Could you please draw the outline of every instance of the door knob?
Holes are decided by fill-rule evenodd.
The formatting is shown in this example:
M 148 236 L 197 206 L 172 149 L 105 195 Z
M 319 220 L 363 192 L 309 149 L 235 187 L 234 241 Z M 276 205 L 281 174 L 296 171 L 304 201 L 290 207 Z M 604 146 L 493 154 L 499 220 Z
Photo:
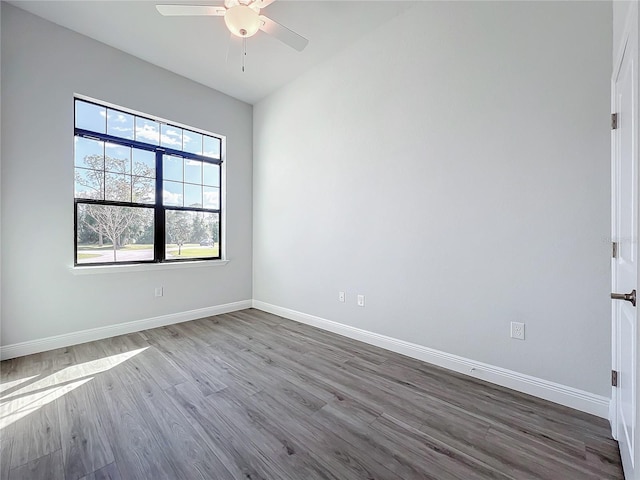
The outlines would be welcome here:
M 629 293 L 627 294 L 611 293 L 611 298 L 617 300 L 623 300 L 631 302 L 633 306 L 636 306 L 636 290 L 634 289 Z

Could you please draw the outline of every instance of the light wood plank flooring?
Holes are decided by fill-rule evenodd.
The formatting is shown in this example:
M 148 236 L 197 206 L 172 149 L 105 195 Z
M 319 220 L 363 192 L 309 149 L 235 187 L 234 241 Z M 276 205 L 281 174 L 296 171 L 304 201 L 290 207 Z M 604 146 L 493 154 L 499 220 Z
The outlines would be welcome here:
M 164 479 L 329 480 L 373 479 L 404 480 L 542 479 L 559 480 L 623 479 L 617 445 L 610 437 L 607 421 L 438 368 L 393 353 L 252 309 L 4 361 L 1 365 L 2 394 L 0 478 L 14 480 L 65 479 L 160 480 Z

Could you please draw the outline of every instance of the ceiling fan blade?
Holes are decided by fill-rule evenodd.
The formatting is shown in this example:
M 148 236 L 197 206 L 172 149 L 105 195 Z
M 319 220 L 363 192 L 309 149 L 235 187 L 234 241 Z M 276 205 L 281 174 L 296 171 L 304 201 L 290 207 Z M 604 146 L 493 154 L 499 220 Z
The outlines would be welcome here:
M 261 9 L 265 8 L 275 1 L 276 0 L 255 0 L 252 5 L 254 5 Z
M 301 52 L 306 47 L 309 42 L 309 40 L 296 33 L 284 26 L 274 21 L 263 15 L 259 15 L 262 22 L 261 30 L 270 35 L 278 39 L 284 43 Z
M 156 8 L 161 15 L 168 16 L 224 16 L 226 11 L 225 6 L 183 5 L 156 5 Z

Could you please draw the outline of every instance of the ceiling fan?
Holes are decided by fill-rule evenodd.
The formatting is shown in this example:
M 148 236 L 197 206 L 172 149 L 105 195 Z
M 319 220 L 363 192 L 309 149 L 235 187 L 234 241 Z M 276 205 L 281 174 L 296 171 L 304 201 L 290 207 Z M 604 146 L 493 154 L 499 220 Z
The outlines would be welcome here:
M 265 16 L 260 14 L 261 10 L 276 0 L 224 0 L 224 5 L 213 6 L 201 5 L 155 5 L 158 12 L 165 16 L 222 16 L 228 29 L 234 35 L 244 39 L 253 36 L 259 29 L 297 50 L 302 51 L 308 44 L 309 40 Z

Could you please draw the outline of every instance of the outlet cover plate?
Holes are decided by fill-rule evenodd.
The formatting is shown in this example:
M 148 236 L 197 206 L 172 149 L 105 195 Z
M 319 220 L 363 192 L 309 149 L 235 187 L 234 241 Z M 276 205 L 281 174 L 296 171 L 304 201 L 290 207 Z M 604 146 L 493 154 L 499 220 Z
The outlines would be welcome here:
M 511 322 L 511 328 L 510 332 L 511 334 L 511 338 L 522 340 L 525 340 L 525 324 L 521 322 Z

